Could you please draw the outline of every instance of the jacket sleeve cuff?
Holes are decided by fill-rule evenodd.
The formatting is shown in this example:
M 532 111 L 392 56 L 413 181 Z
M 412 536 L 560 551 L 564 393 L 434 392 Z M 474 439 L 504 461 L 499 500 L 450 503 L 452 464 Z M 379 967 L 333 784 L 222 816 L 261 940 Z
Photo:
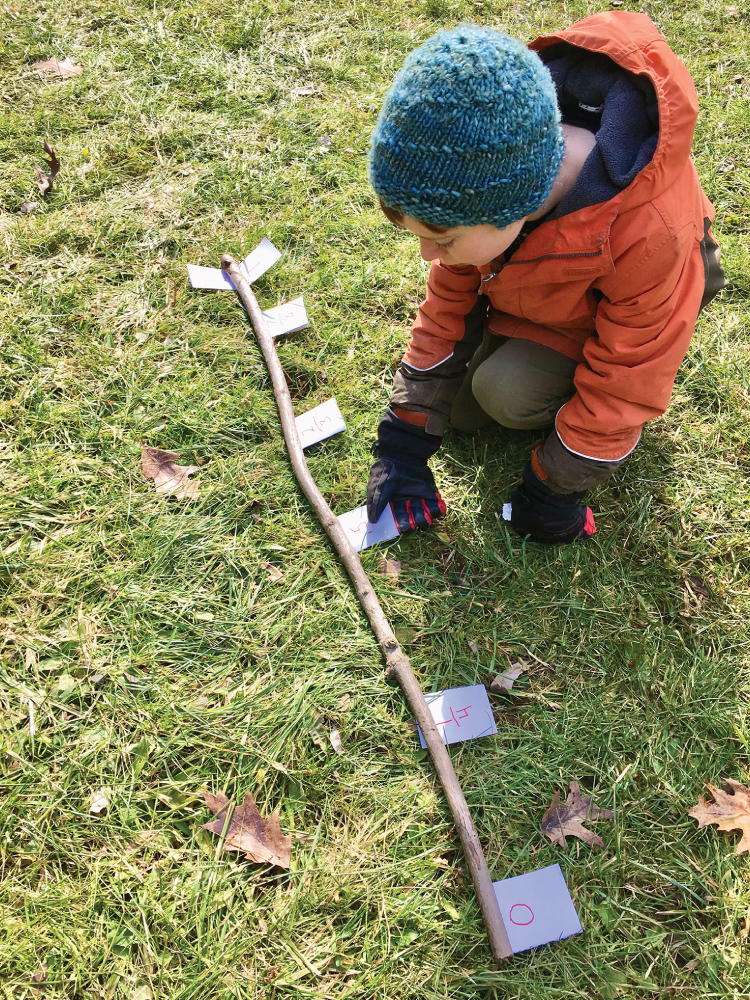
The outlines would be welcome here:
M 616 461 L 601 461 L 576 455 L 564 446 L 557 433 L 554 429 L 542 445 L 534 452 L 535 470 L 539 476 L 538 464 L 545 476 L 539 475 L 545 485 L 556 492 L 567 494 L 578 493 L 604 483 L 614 471 L 626 461 L 627 457 Z

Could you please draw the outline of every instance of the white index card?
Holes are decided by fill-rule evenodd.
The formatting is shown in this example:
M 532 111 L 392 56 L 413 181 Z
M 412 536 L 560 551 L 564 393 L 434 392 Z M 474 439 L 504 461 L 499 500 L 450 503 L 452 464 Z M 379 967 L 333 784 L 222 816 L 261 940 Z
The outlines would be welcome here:
M 264 238 L 258 246 L 246 257 L 240 266 L 251 284 L 260 277 L 281 258 L 282 254 L 271 242 L 268 238 Z
M 284 304 L 270 309 L 263 312 L 271 336 L 275 337 L 300 330 L 309 326 L 308 319 L 303 298 L 301 296 Z
M 559 864 L 555 864 L 545 868 L 492 883 L 513 954 L 582 933 L 582 926 Z
M 224 290 L 234 290 L 234 285 L 226 272 L 218 268 L 188 264 L 187 266 L 189 279 L 192 287 L 199 289 Z
M 280 259 L 281 253 L 271 242 L 268 238 L 264 238 L 258 246 L 239 264 L 239 268 L 250 283 L 254 282 L 274 264 Z M 223 269 L 187 264 L 190 285 L 194 288 L 218 290 L 234 290 L 234 286 L 227 273 Z
M 379 542 L 391 540 L 398 537 L 400 533 L 389 504 L 375 525 L 367 520 L 367 510 L 366 505 L 338 516 L 339 521 L 356 551 L 361 551 Z
M 335 398 L 331 398 L 306 413 L 296 417 L 295 420 L 303 448 L 306 448 L 346 429 L 345 423 Z
M 485 686 L 479 684 L 460 687 L 425 695 L 428 706 L 446 745 L 496 734 L 497 728 Z M 418 733 L 422 748 L 426 749 L 427 745 L 419 726 Z

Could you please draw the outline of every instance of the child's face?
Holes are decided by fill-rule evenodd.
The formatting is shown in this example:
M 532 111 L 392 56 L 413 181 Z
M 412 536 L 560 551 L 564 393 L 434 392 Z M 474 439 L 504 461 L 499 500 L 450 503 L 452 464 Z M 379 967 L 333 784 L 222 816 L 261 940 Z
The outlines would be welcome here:
M 449 229 L 446 233 L 436 234 L 415 219 L 405 216 L 400 224 L 419 238 L 421 256 L 426 261 L 440 259 L 446 264 L 479 266 L 487 264 L 502 254 L 511 244 L 517 236 L 526 220 L 524 218 L 502 229 L 489 224 L 474 226 L 460 226 Z

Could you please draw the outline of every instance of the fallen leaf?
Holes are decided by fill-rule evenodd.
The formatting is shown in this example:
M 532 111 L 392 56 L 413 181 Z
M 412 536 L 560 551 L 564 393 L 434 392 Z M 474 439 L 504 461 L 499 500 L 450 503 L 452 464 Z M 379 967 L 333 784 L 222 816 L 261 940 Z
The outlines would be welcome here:
M 52 57 L 51 59 L 33 64 L 32 68 L 41 73 L 48 73 L 66 79 L 83 74 L 83 70 L 81 66 L 77 64 L 73 64 L 69 56 L 62 60 Z
M 303 86 L 305 87 L 296 88 L 291 91 L 292 95 L 299 97 L 300 96 L 308 96 L 316 93 L 316 89 L 311 86 Z
M 332 141 L 329 135 L 325 134 L 320 137 L 319 142 L 320 146 L 329 147 L 332 145 Z
M 692 959 L 684 966 L 685 970 L 690 972 L 695 970 L 699 963 L 699 959 Z
M 340 732 L 336 729 L 332 729 L 329 735 L 329 739 L 332 746 L 336 753 L 342 753 L 342 742 Z
M 38 203 L 34 202 L 23 202 L 19 207 L 19 214 L 30 214 L 38 207 Z
M 34 168 L 37 174 L 37 185 L 43 198 L 52 190 L 54 181 L 60 172 L 61 164 L 54 150 L 45 139 L 43 146 L 48 158 L 45 162 L 49 172 L 44 170 L 35 163 Z
M 269 580 L 274 583 L 283 582 L 284 580 L 284 575 L 282 571 L 267 561 L 260 564 L 262 569 L 266 570 Z
M 32 974 L 31 979 L 31 983 L 41 983 L 45 981 L 47 976 L 47 968 L 45 965 L 41 964 L 37 970 L 37 971 Z
M 592 846 L 604 847 L 604 843 L 599 836 L 586 828 L 582 823 L 594 821 L 599 818 L 612 819 L 614 814 L 611 810 L 599 808 L 591 797 L 581 797 L 579 782 L 572 781 L 566 802 L 561 805 L 559 790 L 554 792 L 553 801 L 542 817 L 541 830 L 555 844 L 566 846 L 565 835 L 573 836 Z
M 103 788 L 93 794 L 89 806 L 89 812 L 95 815 L 99 815 L 109 808 L 110 804 L 110 789 Z
M 378 572 L 382 575 L 388 577 L 394 581 L 394 582 L 398 580 L 402 569 L 402 565 L 400 561 L 395 559 L 383 558 L 378 565 Z
M 710 597 L 710 591 L 702 579 L 697 576 L 689 576 L 687 579 L 687 583 L 694 592 L 706 597 Z
M 495 693 L 510 693 L 514 683 L 526 669 L 524 665 L 516 664 L 496 676 L 489 686 L 489 690 Z
M 400 645 L 414 643 L 418 633 L 416 628 L 408 627 L 396 627 L 394 630 L 394 634 Z
M 200 466 L 182 466 L 175 463 L 180 453 L 169 452 L 143 445 L 141 455 L 143 480 L 153 479 L 156 487 L 156 492 L 163 495 L 173 495 L 177 499 L 198 499 L 200 481 L 188 481 L 188 476 L 200 470 Z
M 267 819 L 261 818 L 252 794 L 247 792 L 242 804 L 234 807 L 223 793 L 214 794 L 203 792 L 203 798 L 216 819 L 202 826 L 206 830 L 224 836 L 224 849 L 242 851 L 249 860 L 260 863 L 270 863 L 286 869 L 290 867 L 292 838 L 281 834 L 278 809 Z
M 750 851 L 750 789 L 731 779 L 726 779 L 720 788 L 707 784 L 707 788 L 714 800 L 710 802 L 700 796 L 697 804 L 688 810 L 688 814 L 697 820 L 699 829 L 710 824 L 716 824 L 721 831 L 741 830 L 743 835 L 736 847 L 735 855 Z
M 473 640 L 469 639 L 467 643 L 470 649 L 475 655 L 479 655 L 479 648 Z
M 314 744 L 325 751 L 326 748 L 326 744 L 324 731 L 321 728 L 323 720 L 318 718 L 310 731 L 310 734 Z
M 347 692 L 342 698 L 339 703 L 337 707 L 337 712 L 345 712 L 349 710 L 353 705 L 355 703 L 355 699 Z
M 25 667 L 27 671 L 32 669 L 36 666 L 37 662 L 37 657 L 36 653 L 32 648 L 26 647 L 25 652 Z
M 148 829 L 138 834 L 132 842 L 127 846 L 127 850 L 131 852 L 135 852 L 147 845 L 156 843 L 161 833 L 159 829 Z

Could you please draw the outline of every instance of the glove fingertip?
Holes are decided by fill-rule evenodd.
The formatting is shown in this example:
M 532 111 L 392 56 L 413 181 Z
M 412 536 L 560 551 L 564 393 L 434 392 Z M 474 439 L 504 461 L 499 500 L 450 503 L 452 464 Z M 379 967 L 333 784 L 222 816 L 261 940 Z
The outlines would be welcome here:
M 389 509 L 390 508 L 393 519 L 399 535 L 403 532 L 400 524 L 396 515 L 396 511 L 393 503 L 392 502 L 388 504 Z
M 586 518 L 583 530 L 587 537 L 593 536 L 597 530 L 594 518 L 593 513 L 590 507 L 586 507 Z

